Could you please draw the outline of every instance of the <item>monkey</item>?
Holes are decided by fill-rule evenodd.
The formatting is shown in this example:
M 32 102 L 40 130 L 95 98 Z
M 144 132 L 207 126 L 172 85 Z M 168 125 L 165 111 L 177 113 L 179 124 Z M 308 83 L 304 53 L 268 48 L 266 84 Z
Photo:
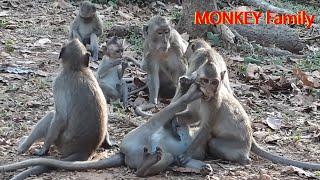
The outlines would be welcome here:
M 141 66 L 142 69 L 147 72 L 147 84 L 149 91 L 149 103 L 156 105 L 158 102 L 158 95 L 171 98 L 174 96 L 179 79 L 186 71 L 186 65 L 182 62 L 182 57 L 188 46 L 188 42 L 184 40 L 181 36 L 171 25 L 168 20 L 164 17 L 158 16 L 154 16 L 148 21 L 147 25 L 143 25 L 144 48 L 143 52 L 144 56 Z M 155 107 L 152 105 L 141 105 L 136 108 L 136 113 L 141 116 L 150 116 L 150 114 L 143 112 L 146 110 L 151 108 L 148 107 Z
M 201 97 L 202 93 L 196 84 L 191 84 L 187 92 L 178 99 L 153 115 L 147 122 L 141 125 L 124 136 L 120 146 L 120 152 L 113 155 L 105 159 L 97 161 L 75 162 L 71 162 L 42 158 L 38 158 L 7 165 L 0 166 L 0 172 L 11 171 L 22 168 L 39 165 L 69 170 L 98 169 L 121 166 L 121 165 L 125 165 L 136 170 L 136 176 L 143 177 L 154 175 L 165 170 L 170 165 L 175 162 L 175 157 L 184 152 L 192 140 L 188 130 L 181 128 L 178 132 L 181 137 L 181 141 L 178 141 L 170 132 L 170 130 L 164 125 L 174 117 L 178 110 L 185 106 L 189 103 Z M 200 147 L 195 151 L 193 152 L 192 157 L 185 165 L 187 167 L 196 168 L 204 175 L 212 173 L 212 169 L 210 165 L 201 161 L 205 156 L 205 150 Z
M 186 116 L 187 114 L 193 118 L 200 119 L 200 127 L 192 142 L 184 153 L 178 156 L 178 162 L 182 165 L 188 162 L 193 151 L 201 146 L 208 149 L 207 153 L 213 157 L 230 161 L 237 162 L 241 164 L 247 164 L 252 163 L 248 153 L 252 152 L 275 163 L 294 166 L 306 169 L 320 170 L 320 164 L 302 162 L 288 159 L 263 150 L 255 140 L 252 134 L 252 130 L 249 117 L 240 103 L 227 88 L 223 83 L 226 73 L 226 71 L 222 69 L 220 64 L 215 61 L 207 61 L 196 70 L 190 78 L 189 81 L 194 82 L 198 85 L 203 94 L 198 104 L 192 104 L 197 108 L 199 113 L 193 115 L 191 111 L 182 113 Z
M 126 82 L 122 77 L 125 70 L 128 66 L 127 62 L 124 61 L 123 56 L 123 45 L 124 39 L 121 44 L 115 36 L 106 42 L 106 46 L 103 50 L 104 56 L 101 63 L 98 68 L 96 76 L 99 84 L 107 100 L 108 101 L 117 99 L 121 97 L 122 103 L 123 101 L 125 108 L 128 103 L 128 88 Z
M 74 20 L 70 25 L 69 40 L 71 40 L 75 38 L 78 38 L 88 49 L 91 53 L 92 55 L 90 58 L 97 62 L 98 59 L 98 50 L 99 46 L 98 43 L 99 39 L 98 39 L 102 34 L 103 30 L 103 26 L 102 22 L 97 13 L 97 11 L 95 5 L 89 1 L 84 1 L 80 4 L 79 11 L 79 12 Z
M 44 138 L 44 143 L 42 149 L 36 149 L 35 154 L 41 156 L 48 154 L 49 148 L 54 144 L 61 154 L 62 161 L 86 161 L 104 141 L 110 141 L 107 126 L 108 115 L 106 109 L 107 105 L 102 92 L 95 77 L 88 66 L 89 64 L 89 54 L 84 46 L 78 39 L 74 39 L 63 46 L 60 52 L 59 58 L 61 62 L 62 69 L 55 79 L 53 84 L 54 104 L 55 110 L 50 112 L 45 116 L 36 124 L 31 133 L 17 148 L 19 154 L 26 152 L 35 141 Z M 23 179 L 31 175 L 37 175 L 50 170 L 49 166 L 37 166 L 24 171 L 12 179 Z
M 216 61 L 221 69 L 221 70 L 226 71 L 223 83 L 225 85 L 229 92 L 233 93 L 233 91 L 230 85 L 228 73 L 226 64 L 222 56 L 204 40 L 199 38 L 197 39 L 191 40 L 188 46 L 186 51 L 183 56 L 183 60 L 186 65 L 187 65 L 186 76 L 189 76 L 200 67 L 203 63 L 209 59 L 213 61 Z M 177 98 L 179 97 L 179 93 L 181 93 L 179 90 L 179 86 L 173 99 L 173 101 Z

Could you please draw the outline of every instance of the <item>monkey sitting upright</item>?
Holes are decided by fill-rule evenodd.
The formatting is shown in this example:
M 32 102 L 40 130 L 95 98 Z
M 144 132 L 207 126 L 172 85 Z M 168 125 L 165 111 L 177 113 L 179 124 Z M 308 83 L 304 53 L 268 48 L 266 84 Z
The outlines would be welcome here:
M 217 61 L 212 60 L 207 54 L 200 55 L 196 53 L 193 53 L 190 58 L 194 58 L 192 63 L 198 63 L 202 64 L 192 75 L 188 81 L 197 83 L 203 94 L 202 98 L 195 103 L 191 103 L 186 111 L 176 114 L 176 119 L 184 113 L 183 117 L 188 117 L 192 120 L 200 120 L 200 128 L 197 133 L 192 142 L 184 153 L 178 158 L 181 165 L 188 163 L 189 159 L 193 152 L 201 146 L 208 149 L 207 153 L 216 158 L 225 160 L 238 162 L 242 164 L 247 164 L 251 162 L 249 155 L 250 151 L 275 163 L 285 164 L 307 169 L 320 170 L 320 164 L 296 161 L 284 158 L 268 152 L 264 150 L 258 145 L 253 137 L 251 125 L 249 117 L 240 103 L 228 89 L 224 82 L 224 78 L 226 77 L 226 72 Z M 191 110 L 188 109 L 198 109 L 196 114 Z M 208 56 L 205 60 L 203 64 L 203 60 L 205 56 Z
M 143 111 L 149 109 L 154 105 L 158 103 L 158 96 L 167 97 L 171 98 L 174 96 L 179 79 L 186 71 L 186 65 L 182 62 L 182 57 L 187 48 L 188 44 L 172 26 L 166 18 L 159 16 L 153 16 L 143 28 L 144 44 L 144 57 L 141 68 L 147 72 L 147 83 L 149 91 L 149 102 L 151 106 L 147 105 L 143 105 L 136 108 L 136 114 L 143 116 L 149 116 L 151 115 Z
M 129 65 L 125 61 L 126 58 L 123 58 L 123 45 L 124 39 L 121 44 L 116 37 L 112 37 L 106 44 L 106 46 L 103 51 L 104 56 L 100 65 L 97 71 L 97 79 L 100 86 L 108 102 L 109 101 L 114 100 L 120 98 L 126 108 L 128 101 L 128 88 L 126 82 L 122 79 L 125 68 Z
M 96 61 L 98 60 L 98 49 L 99 47 L 98 42 L 98 38 L 102 35 L 103 29 L 103 27 L 102 22 L 97 13 L 95 5 L 93 4 L 89 1 L 85 1 L 80 4 L 79 12 L 76 17 L 75 19 L 70 26 L 69 39 L 70 40 L 77 38 L 87 47 L 88 44 L 88 50 L 91 52 L 93 60 Z
M 59 57 L 61 59 L 62 69 L 54 81 L 53 86 L 54 102 L 55 110 L 50 112 L 37 123 L 29 136 L 18 146 L 18 153 L 23 153 L 27 151 L 34 142 L 45 137 L 43 148 L 35 152 L 39 156 L 47 154 L 51 145 L 56 145 L 62 156 L 62 160 L 67 161 L 81 161 L 88 160 L 95 151 L 105 140 L 110 144 L 109 137 L 107 130 L 107 125 L 108 115 L 106 109 L 107 104 L 96 79 L 88 66 L 89 62 L 89 54 L 83 44 L 77 38 L 66 44 L 61 50 Z M 36 175 L 48 171 L 50 168 L 46 166 L 36 166 L 21 173 L 14 177 L 14 179 L 23 179 L 31 175 Z

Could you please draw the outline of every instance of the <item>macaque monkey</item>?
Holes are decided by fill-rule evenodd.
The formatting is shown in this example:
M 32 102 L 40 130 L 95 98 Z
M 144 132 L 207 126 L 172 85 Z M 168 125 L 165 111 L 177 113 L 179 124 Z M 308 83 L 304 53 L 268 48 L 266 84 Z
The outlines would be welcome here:
M 123 43 L 118 42 L 117 37 L 112 37 L 108 42 L 107 40 L 106 46 L 103 51 L 104 56 L 100 65 L 97 71 L 97 79 L 100 86 L 104 94 L 107 101 L 114 100 L 120 98 L 126 108 L 128 101 L 128 88 L 125 80 L 122 78 L 124 71 L 128 66 L 123 57 Z
M 209 59 L 194 72 L 193 75 L 189 81 L 194 82 L 199 85 L 200 90 L 204 93 L 201 99 L 197 101 L 196 107 L 190 107 L 198 110 L 198 114 L 193 114 L 192 111 L 186 111 L 182 114 L 189 114 L 190 118 L 200 119 L 200 128 L 192 142 L 187 149 L 178 159 L 182 165 L 188 163 L 190 155 L 201 146 L 204 148 L 208 147 L 208 154 L 214 157 L 243 164 L 247 164 L 251 162 L 249 155 L 250 151 L 275 163 L 285 164 L 307 169 L 320 170 L 320 164 L 307 163 L 298 161 L 291 160 L 275 155 L 264 150 L 257 144 L 252 134 L 252 130 L 249 117 L 240 103 L 230 92 L 224 84 L 224 80 L 226 73 L 226 71 L 222 69 L 220 64 Z M 177 118 L 179 119 L 179 114 Z
M 84 46 L 78 39 L 74 39 L 62 47 L 59 57 L 61 60 L 62 70 L 56 78 L 53 84 L 54 104 L 55 110 L 50 112 L 37 123 L 29 135 L 18 147 L 18 153 L 23 153 L 27 151 L 34 142 L 43 138 L 45 139 L 43 147 L 36 150 L 36 154 L 40 156 L 47 154 L 52 144 L 57 146 L 59 151 L 62 155 L 62 161 L 83 161 L 88 159 L 105 140 L 109 142 L 109 136 L 106 128 L 108 116 L 106 109 L 107 105 L 102 92 L 95 77 L 88 66 L 89 60 L 89 54 Z M 38 175 L 51 169 L 47 166 L 36 166 L 17 175 L 12 179 L 23 179 L 31 175 Z
M 196 85 L 192 84 L 188 91 L 173 103 L 172 103 L 151 117 L 149 121 L 133 130 L 124 137 L 120 146 L 120 153 L 114 155 L 106 159 L 97 161 L 77 162 L 69 162 L 56 160 L 52 159 L 38 158 L 24 161 L 8 165 L 0 166 L 0 171 L 11 171 L 26 167 L 39 165 L 71 170 L 95 169 L 99 169 L 126 165 L 137 170 L 135 175 L 142 177 L 158 174 L 159 172 L 163 171 L 170 165 L 175 162 L 174 157 L 184 152 L 192 140 L 188 130 L 183 128 L 178 130 L 181 140 L 178 140 L 170 134 L 171 129 L 166 127 L 166 125 L 182 107 L 184 107 L 189 103 L 201 97 L 202 94 Z M 205 150 L 200 147 L 191 155 L 194 159 L 190 159 L 185 165 L 185 166 L 198 169 L 202 174 L 208 174 L 212 172 L 211 166 L 197 159 L 203 159 L 205 156 Z
M 98 42 L 98 38 L 102 35 L 103 29 L 103 27 L 102 22 L 97 13 L 95 5 L 89 1 L 83 1 L 80 5 L 79 12 L 70 27 L 69 40 L 71 40 L 75 38 L 78 38 L 88 49 L 91 52 L 93 60 L 96 61 L 98 60 L 98 49 L 99 47 Z
M 136 114 L 143 116 L 151 116 L 148 114 L 143 112 L 143 110 L 146 110 L 152 107 L 158 103 L 158 95 L 165 96 L 171 98 L 174 96 L 178 83 L 179 77 L 183 75 L 186 70 L 186 66 L 183 62 L 182 57 L 187 48 L 188 43 L 184 40 L 182 38 L 178 32 L 172 27 L 167 19 L 163 17 L 159 16 L 153 16 L 149 21 L 143 28 L 143 35 L 145 39 L 144 44 L 144 58 L 142 62 L 142 69 L 147 72 L 147 83 L 149 91 L 149 103 L 153 105 L 140 106 L 136 110 Z M 147 109 L 146 106 L 150 106 Z

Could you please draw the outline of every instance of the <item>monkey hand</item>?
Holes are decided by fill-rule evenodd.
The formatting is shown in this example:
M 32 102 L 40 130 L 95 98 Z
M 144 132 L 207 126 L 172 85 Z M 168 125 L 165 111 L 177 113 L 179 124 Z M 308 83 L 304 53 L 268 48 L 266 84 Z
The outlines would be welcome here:
M 184 75 L 180 77 L 179 80 L 181 88 L 182 93 L 184 94 L 189 89 L 191 85 L 194 81 L 195 80 L 193 80 L 189 77 L 185 75 Z
M 178 128 L 180 127 L 180 123 L 179 123 L 177 118 L 174 118 L 171 122 L 172 133 L 173 137 L 180 141 L 181 141 L 181 138 L 178 132 Z
M 125 69 L 129 66 L 127 62 L 123 61 L 121 63 L 122 69 Z
M 213 171 L 213 170 L 210 164 L 206 164 L 202 166 L 200 170 L 201 175 L 205 176 L 210 175 L 212 175 Z
M 41 156 L 47 155 L 48 154 L 48 150 L 46 150 L 43 148 L 39 149 L 35 149 L 34 155 Z
M 184 166 L 191 160 L 191 156 L 186 153 L 182 154 L 178 156 L 177 155 L 176 163 L 180 166 Z
M 193 101 L 200 98 L 203 94 L 199 89 L 197 85 L 196 84 L 192 84 L 186 93 L 187 94 L 184 94 L 181 98 L 183 99 L 181 100 L 188 104 Z

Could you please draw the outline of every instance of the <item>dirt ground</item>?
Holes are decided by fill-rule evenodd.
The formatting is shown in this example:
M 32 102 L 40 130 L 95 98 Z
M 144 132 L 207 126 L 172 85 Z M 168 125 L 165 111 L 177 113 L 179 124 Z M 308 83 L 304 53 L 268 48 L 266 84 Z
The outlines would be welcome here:
M 69 4 L 58 4 L 51 1 L 34 1 L 18 0 L 12 1 L 0 0 L 0 165 L 34 157 L 31 152 L 42 144 L 40 143 L 32 146 L 31 150 L 23 155 L 16 155 L 17 143 L 22 136 L 28 135 L 33 125 L 49 111 L 53 109 L 52 81 L 56 74 L 59 67 L 58 55 L 62 44 L 67 38 L 69 24 L 76 15 L 77 6 Z M 252 125 L 256 139 L 265 149 L 292 159 L 320 163 L 320 154 L 319 137 L 320 103 L 319 98 L 320 94 L 318 90 L 301 86 L 299 93 L 293 93 L 290 83 L 298 81 L 291 71 L 298 63 L 279 58 L 282 62 L 277 64 L 266 60 L 259 65 L 263 72 L 259 76 L 265 76 L 273 80 L 273 85 L 255 77 L 248 79 L 250 65 L 244 65 L 242 54 L 221 48 L 217 48 L 226 59 L 230 73 L 230 78 L 237 97 L 241 102 L 252 119 Z M 214 174 L 210 177 L 204 177 L 187 169 L 177 167 L 147 179 L 202 179 L 206 178 L 215 179 L 299 179 L 320 178 L 320 172 L 303 170 L 274 164 L 252 154 L 252 164 L 244 166 L 233 163 L 221 161 L 205 161 L 213 166 Z M 113 24 L 118 24 L 122 25 L 127 24 L 140 27 L 154 14 L 159 13 L 148 7 L 141 8 L 134 5 L 112 7 L 108 5 L 99 5 L 99 12 L 104 22 L 105 35 Z M 28 179 L 137 179 L 133 170 L 125 167 L 95 170 L 79 172 L 56 171 Z M 119 144 L 123 136 L 138 125 L 147 120 L 135 116 L 131 109 L 125 111 L 115 106 L 109 118 L 111 138 Z M 134 55 L 137 59 L 141 59 L 141 35 L 132 33 L 127 36 L 131 45 L 128 52 Z M 175 12 L 179 11 L 179 7 L 172 4 L 167 4 L 168 11 L 162 11 L 166 16 L 175 17 Z M 99 150 L 96 158 L 103 158 L 120 150 L 115 148 L 108 150 Z M 0 174 L 0 179 L 8 179 L 18 172 Z M 136 97 L 132 95 L 131 100 L 132 106 Z M 57 155 L 56 151 L 52 148 L 51 155 Z M 106 35 L 100 41 L 104 42 Z M 97 65 L 92 65 L 94 69 Z M 315 73 L 314 69 L 310 73 Z M 273 57 L 265 57 L 269 59 Z

